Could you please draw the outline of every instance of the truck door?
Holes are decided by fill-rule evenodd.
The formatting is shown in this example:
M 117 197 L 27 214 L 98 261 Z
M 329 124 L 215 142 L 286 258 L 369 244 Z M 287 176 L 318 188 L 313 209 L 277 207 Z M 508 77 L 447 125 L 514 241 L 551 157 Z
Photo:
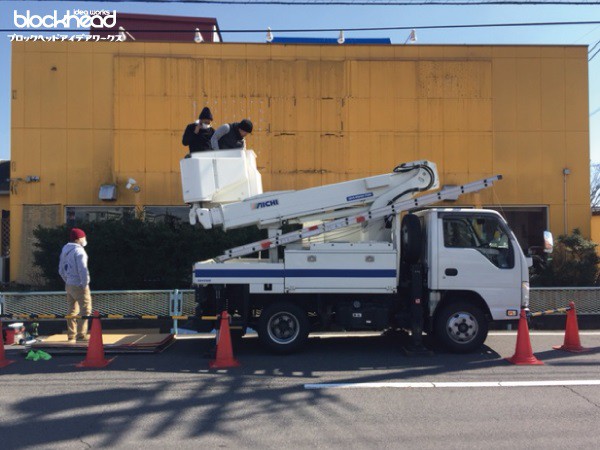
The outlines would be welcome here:
M 521 271 L 518 244 L 504 221 L 496 214 L 481 212 L 468 212 L 452 213 L 440 213 L 438 220 L 437 290 L 465 290 L 478 292 L 487 303 L 495 320 L 508 319 L 507 310 L 519 310 L 521 297 Z

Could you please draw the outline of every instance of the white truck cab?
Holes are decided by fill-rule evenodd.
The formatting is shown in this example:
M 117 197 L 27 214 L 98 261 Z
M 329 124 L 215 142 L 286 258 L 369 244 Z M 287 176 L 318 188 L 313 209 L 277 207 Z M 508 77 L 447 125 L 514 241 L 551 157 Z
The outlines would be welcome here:
M 529 308 L 529 273 L 527 260 L 515 236 L 502 216 L 497 211 L 477 209 L 449 209 L 435 208 L 416 213 L 422 224 L 426 241 L 422 264 L 427 268 L 426 287 L 428 294 L 428 306 L 430 317 L 437 318 L 437 335 L 452 349 L 457 350 L 471 338 L 476 340 L 476 334 L 485 332 L 482 328 L 487 328 L 487 321 L 498 321 L 516 319 L 521 308 Z M 481 312 L 485 317 L 485 324 L 480 319 Z M 459 314 L 453 316 L 453 310 Z
M 428 266 L 427 285 L 432 293 L 454 291 L 471 292 L 485 301 L 493 320 L 502 320 L 515 317 L 522 306 L 528 307 L 528 291 L 523 291 L 523 285 L 527 286 L 529 281 L 528 264 L 516 238 L 501 215 L 495 211 L 476 209 L 431 209 L 416 214 L 422 218 L 427 237 L 427 249 L 423 263 Z
M 443 199 L 485 188 L 502 177 L 498 176 L 420 196 L 416 194 L 438 189 L 439 180 L 435 163 L 420 161 L 399 165 L 388 174 L 297 191 L 263 193 L 253 155 L 242 157 L 251 164 L 219 164 L 219 151 L 201 153 L 202 161 L 181 160 L 184 192 L 194 192 L 189 220 L 207 229 L 218 227 L 227 229 L 253 225 L 269 230 L 267 239 L 229 250 L 213 259 L 196 263 L 193 269 L 193 283 L 197 293 L 198 315 L 215 315 L 227 309 L 236 327 L 256 329 L 262 342 L 273 351 L 287 353 L 299 349 L 313 330 L 370 330 L 411 329 L 414 347 L 421 347 L 420 335 L 423 331 L 433 335 L 449 350 L 457 352 L 473 351 L 486 340 L 489 322 L 516 319 L 521 308 L 528 307 L 529 289 L 528 263 L 514 235 L 501 215 L 491 210 L 444 208 L 423 209 Z M 221 195 L 215 183 L 200 179 L 207 173 L 215 179 L 229 180 L 236 193 L 230 201 L 213 201 Z M 235 174 L 218 174 L 219 167 L 237 167 L 242 182 L 237 182 Z M 304 224 L 301 229 L 283 233 L 282 226 L 291 223 Z M 244 192 L 259 193 L 240 200 L 235 197 Z M 208 186 L 209 196 L 201 192 L 199 185 Z M 270 254 L 260 259 L 261 252 Z

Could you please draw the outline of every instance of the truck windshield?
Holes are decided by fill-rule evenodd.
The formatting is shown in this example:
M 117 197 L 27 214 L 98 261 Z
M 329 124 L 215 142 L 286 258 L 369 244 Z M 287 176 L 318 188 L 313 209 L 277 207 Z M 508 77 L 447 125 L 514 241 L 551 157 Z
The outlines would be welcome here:
M 501 224 L 497 217 L 489 215 L 473 215 L 466 216 L 443 217 L 444 244 L 446 248 L 471 248 L 475 249 L 483 255 L 491 262 L 499 268 L 510 268 L 514 267 L 514 253 L 512 245 L 507 232 Z

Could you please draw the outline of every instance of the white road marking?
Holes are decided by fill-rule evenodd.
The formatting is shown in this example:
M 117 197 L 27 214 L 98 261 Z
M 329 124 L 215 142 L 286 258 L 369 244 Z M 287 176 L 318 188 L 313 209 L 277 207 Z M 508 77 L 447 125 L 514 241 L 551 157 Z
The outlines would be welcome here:
M 317 337 L 322 339 L 333 338 L 376 337 L 382 336 L 382 332 L 362 332 L 321 332 L 311 333 L 309 337 Z M 531 336 L 564 336 L 566 331 L 543 331 L 529 330 Z M 517 332 L 516 327 L 512 330 L 502 330 L 490 331 L 487 336 L 516 336 Z M 596 331 L 580 330 L 579 333 L 582 336 L 600 336 L 600 331 Z
M 334 338 L 357 338 L 378 337 L 382 336 L 382 332 L 326 332 L 320 333 L 310 333 L 311 338 L 329 339 Z M 215 339 L 215 332 L 209 333 L 187 334 L 179 334 L 175 336 L 177 340 L 212 339 Z M 530 331 L 530 336 L 564 336 L 565 331 Z M 517 332 L 516 330 L 496 331 L 490 331 L 487 336 L 516 336 Z M 580 336 L 600 336 L 600 331 L 579 331 Z M 249 333 L 244 337 L 252 338 L 256 337 L 257 333 Z
M 530 331 L 529 335 L 536 336 L 564 336 L 566 331 Z M 489 332 L 487 336 L 516 336 L 517 332 L 516 330 L 508 330 L 506 331 L 499 331 Z M 600 331 L 581 331 L 580 329 L 579 334 L 585 336 L 600 336 Z
M 379 388 L 445 388 L 484 387 L 537 387 L 560 386 L 585 386 L 600 385 L 600 380 L 544 380 L 540 381 L 500 381 L 478 382 L 383 382 L 349 383 L 329 383 L 307 384 L 303 385 L 305 389 L 356 389 Z

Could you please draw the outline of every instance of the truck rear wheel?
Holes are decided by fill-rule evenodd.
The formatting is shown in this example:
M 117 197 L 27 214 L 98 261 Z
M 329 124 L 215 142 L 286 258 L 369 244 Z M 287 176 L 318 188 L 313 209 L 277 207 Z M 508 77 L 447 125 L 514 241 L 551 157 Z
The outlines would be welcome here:
M 471 352 L 481 347 L 487 336 L 488 332 L 488 323 L 481 308 L 469 302 L 454 302 L 445 306 L 436 314 L 434 328 L 436 339 L 446 348 L 455 353 L 466 353 Z
M 271 305 L 262 311 L 259 319 L 257 332 L 262 343 L 267 346 L 270 350 L 280 354 L 286 354 L 291 353 L 297 350 L 304 344 L 308 337 L 309 329 L 309 323 L 307 313 L 299 307 L 291 303 L 285 302 L 279 302 Z

